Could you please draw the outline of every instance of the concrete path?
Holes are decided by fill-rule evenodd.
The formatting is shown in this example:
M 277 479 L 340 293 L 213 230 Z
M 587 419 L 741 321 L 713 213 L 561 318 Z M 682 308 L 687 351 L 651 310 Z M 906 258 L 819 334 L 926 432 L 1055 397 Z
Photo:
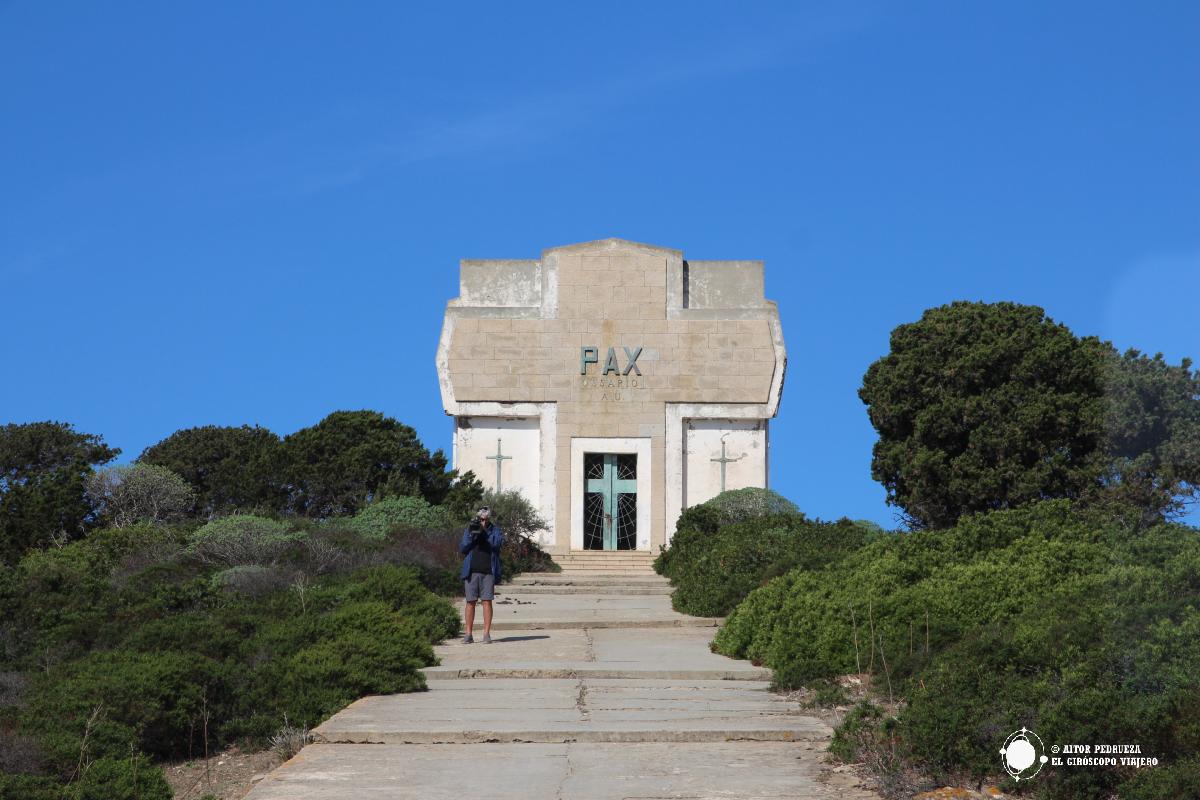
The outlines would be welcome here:
M 429 682 L 445 678 L 623 678 L 713 680 L 770 680 L 770 670 L 712 653 L 708 648 L 714 634 L 713 628 L 675 626 L 668 628 L 594 628 L 506 630 L 495 633 L 484 664 L 475 645 L 463 645 L 457 641 L 434 648 L 441 661 L 441 666 L 425 669 Z
M 591 588 L 593 592 L 528 593 L 515 586 L 500 592 L 494 604 L 493 630 L 500 631 L 536 629 L 713 627 L 720 624 L 721 619 L 692 617 L 672 611 L 669 594 L 598 593 L 594 586 L 571 588 Z M 643 584 L 633 588 L 645 589 Z
M 709 646 L 719 620 L 690 618 L 672 611 L 666 581 L 654 576 L 525 575 L 498 594 L 492 645 L 447 642 L 435 648 L 442 665 L 426 669 L 429 692 L 359 699 L 315 729 L 318 741 L 266 777 L 247 796 L 248 800 L 408 798 L 430 800 L 478 795 L 499 800 L 648 800 L 682 798 L 875 798 L 821 765 L 830 727 L 768 689 L 769 670 L 711 653 Z

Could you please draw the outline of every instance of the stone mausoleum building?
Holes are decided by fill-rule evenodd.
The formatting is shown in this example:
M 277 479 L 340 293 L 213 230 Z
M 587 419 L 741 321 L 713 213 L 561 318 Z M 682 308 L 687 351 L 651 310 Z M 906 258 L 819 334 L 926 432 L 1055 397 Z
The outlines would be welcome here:
M 762 261 L 694 261 L 678 250 L 614 239 L 549 248 L 536 260 L 462 260 L 459 296 L 448 303 L 436 359 L 444 410 L 455 419 L 453 458 L 456 469 L 473 471 L 488 488 L 519 489 L 552 525 L 542 542 L 555 555 L 597 550 L 656 552 L 668 541 L 681 511 L 727 489 L 768 486 L 768 422 L 778 413 L 787 356 L 776 304 L 765 299 Z

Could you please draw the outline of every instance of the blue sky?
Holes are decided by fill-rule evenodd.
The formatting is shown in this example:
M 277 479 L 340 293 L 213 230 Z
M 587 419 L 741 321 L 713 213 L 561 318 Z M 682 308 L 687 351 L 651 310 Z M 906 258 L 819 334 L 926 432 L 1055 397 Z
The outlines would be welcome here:
M 790 360 L 783 405 L 773 428 L 772 484 L 812 515 L 895 521 L 868 469 L 874 435 L 856 393 L 867 365 L 887 351 L 890 329 L 955 298 L 1039 304 L 1075 330 L 1178 359 L 1200 356 L 1200 102 L 1200 5 L 1193 3 L 517 3 L 60 3 L 0 2 L 0 310 L 6 335 L 0 422 L 59 419 L 104 436 L 129 458 L 177 429 L 202 424 L 262 424 L 284 435 L 341 408 L 380 409 L 414 426 L 430 447 L 449 448 L 451 427 L 440 406 L 433 361 L 444 303 L 456 294 L 459 258 L 536 258 L 544 247 L 614 236 L 683 249 L 692 259 L 764 258 L 769 296 L 780 303 Z

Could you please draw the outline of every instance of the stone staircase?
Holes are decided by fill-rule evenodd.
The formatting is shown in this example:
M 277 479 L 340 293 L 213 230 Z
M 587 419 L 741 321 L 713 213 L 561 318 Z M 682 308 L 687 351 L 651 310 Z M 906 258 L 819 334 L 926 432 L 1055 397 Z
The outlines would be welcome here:
M 648 554 L 627 556 L 616 566 L 610 554 L 572 554 L 563 573 L 524 574 L 497 589 L 492 644 L 482 644 L 478 617 L 474 645 L 451 640 L 434 648 L 442 664 L 424 669 L 429 691 L 359 699 L 315 729 L 316 741 L 258 783 L 245 800 L 398 800 L 449 800 L 478 794 L 496 800 L 603 800 L 708 798 L 846 800 L 876 796 L 838 782 L 821 758 L 832 730 L 796 703 L 769 690 L 770 670 L 713 653 L 709 647 L 718 620 L 689 617 L 670 608 L 670 583 L 650 570 Z
M 555 562 L 567 573 L 585 573 L 623 575 L 653 574 L 654 553 L 649 551 L 609 551 L 583 550 L 553 555 Z

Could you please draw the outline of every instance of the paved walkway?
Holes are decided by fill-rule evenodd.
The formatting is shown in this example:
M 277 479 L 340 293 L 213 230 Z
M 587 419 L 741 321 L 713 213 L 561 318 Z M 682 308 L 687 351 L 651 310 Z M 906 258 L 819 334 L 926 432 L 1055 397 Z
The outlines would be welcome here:
M 451 642 L 436 647 L 442 665 L 426 669 L 430 692 L 362 698 L 316 728 L 317 741 L 255 786 L 246 800 L 365 800 L 407 798 L 430 800 L 479 796 L 491 800 L 650 800 L 661 798 L 842 799 L 875 797 L 822 768 L 823 754 L 831 731 L 824 722 L 768 690 L 769 670 L 714 654 L 708 648 L 719 620 L 686 617 L 671 610 L 668 584 L 657 576 L 524 576 L 498 592 L 492 645 Z

